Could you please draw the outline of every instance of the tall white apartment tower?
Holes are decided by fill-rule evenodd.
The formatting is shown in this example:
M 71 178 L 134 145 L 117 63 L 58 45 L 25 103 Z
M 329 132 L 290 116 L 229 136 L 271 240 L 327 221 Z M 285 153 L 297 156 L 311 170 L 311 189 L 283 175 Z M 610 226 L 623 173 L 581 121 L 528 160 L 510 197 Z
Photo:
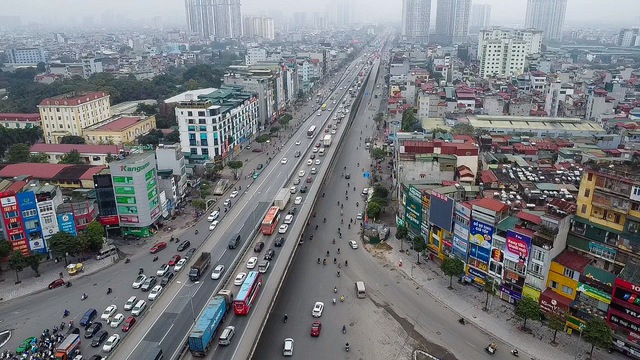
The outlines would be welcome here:
M 495 27 L 491 29 L 484 29 L 480 31 L 478 46 L 478 58 L 480 61 L 480 77 L 488 77 L 494 75 L 518 75 L 523 73 L 526 63 L 526 57 L 531 54 L 540 53 L 542 41 L 542 32 L 534 29 L 507 29 Z
M 543 31 L 543 39 L 560 40 L 562 35 L 562 30 L 564 23 L 566 12 L 567 0 L 528 0 L 526 13 L 525 24 L 525 28 L 532 28 Z
M 469 31 L 476 34 L 480 30 L 489 27 L 490 23 L 491 11 L 491 4 L 473 4 L 471 10 L 470 22 Z
M 410 42 L 423 43 L 425 44 L 429 42 L 430 21 L 431 7 L 431 0 L 403 0 L 402 15 L 402 24 L 401 33 L 404 40 Z
M 458 44 L 466 42 L 468 34 L 471 5 L 471 0 L 438 0 L 436 12 L 436 31 L 435 33 L 437 41 L 449 44 L 449 43 Z
M 185 10 L 187 23 L 187 27 L 190 32 L 196 33 L 205 38 L 212 38 L 215 34 L 213 0 L 185 0 Z
M 213 0 L 214 4 L 214 9 L 215 39 L 239 39 L 242 35 L 242 21 L 240 0 Z

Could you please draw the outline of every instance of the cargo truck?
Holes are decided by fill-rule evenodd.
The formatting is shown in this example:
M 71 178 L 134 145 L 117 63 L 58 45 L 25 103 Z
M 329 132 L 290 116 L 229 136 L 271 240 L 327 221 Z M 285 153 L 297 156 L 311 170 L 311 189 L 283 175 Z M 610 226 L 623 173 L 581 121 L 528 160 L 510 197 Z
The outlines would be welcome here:
M 197 260 L 191 267 L 189 273 L 189 279 L 192 281 L 198 281 L 210 264 L 211 258 L 210 253 L 206 252 L 202 252 Z
M 332 140 L 332 136 L 329 134 L 328 134 L 324 136 L 323 141 L 323 146 L 325 147 L 329 147 L 331 144 Z
M 193 356 L 202 357 L 206 356 L 207 351 L 213 342 L 216 333 L 225 319 L 226 315 L 230 309 L 233 298 L 233 294 L 228 290 L 221 290 L 208 304 L 203 311 L 193 327 L 189 335 L 188 342 L 190 351 Z
M 80 350 L 79 349 L 81 343 L 79 334 L 69 334 L 63 341 L 56 349 L 55 358 L 58 360 L 71 360 L 75 354 L 76 350 Z
M 290 189 L 288 188 L 283 188 L 278 192 L 274 200 L 274 206 L 277 206 L 282 212 L 286 206 L 290 198 Z

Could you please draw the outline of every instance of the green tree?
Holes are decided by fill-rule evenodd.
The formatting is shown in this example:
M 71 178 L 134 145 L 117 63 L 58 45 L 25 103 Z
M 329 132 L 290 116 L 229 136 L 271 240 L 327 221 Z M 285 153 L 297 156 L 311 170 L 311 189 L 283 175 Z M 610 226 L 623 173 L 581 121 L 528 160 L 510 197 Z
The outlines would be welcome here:
M 613 341 L 613 333 L 611 329 L 605 321 L 599 317 L 595 316 L 590 320 L 588 321 L 582 333 L 585 341 L 591 344 L 590 355 L 589 355 L 591 359 L 593 351 L 596 346 L 604 349 L 608 349 L 611 345 Z
M 280 129 L 280 127 L 276 125 L 272 125 L 274 126 L 271 126 L 269 130 L 270 134 L 274 134 L 278 132 Z
M 99 251 L 102 247 L 104 243 L 105 234 L 105 230 L 101 223 L 95 220 L 90 222 L 84 230 L 83 233 L 87 235 L 89 244 L 89 250 L 94 251 Z
M 166 141 L 174 143 L 180 143 L 180 134 L 178 130 L 175 130 L 165 136 L 164 139 Z
M 40 62 L 38 63 L 36 68 L 39 73 L 42 73 L 46 71 L 46 64 L 44 62 Z
M 401 130 L 407 132 L 412 132 L 418 130 L 418 128 L 421 128 L 419 121 L 415 113 L 413 108 L 408 108 L 403 112 L 402 117 L 401 126 Z
M 301 89 L 298 90 L 297 99 L 299 100 L 303 100 L 304 98 L 304 91 Z
M 65 261 L 65 265 L 67 265 L 67 255 L 77 255 L 83 250 L 81 242 L 75 237 L 69 233 L 63 231 L 59 231 L 59 232 L 52 235 L 49 239 L 49 244 L 52 252 L 57 256 L 63 257 Z
M 152 105 L 143 103 L 139 103 L 135 111 L 136 114 L 140 114 L 145 113 L 143 114 L 150 115 L 157 114 L 158 112 L 158 106 L 156 105 Z
M 408 235 L 408 231 L 406 227 L 404 226 L 399 226 L 396 228 L 396 232 L 395 235 L 396 239 L 405 239 L 407 236 Z
M 27 263 L 26 262 L 26 257 L 19 251 L 13 251 L 10 256 L 9 263 L 9 267 L 16 272 L 16 280 L 15 284 L 20 284 L 21 282 L 19 278 L 19 273 L 23 270 Z
M 389 194 L 389 190 L 387 188 L 380 186 L 376 186 L 374 187 L 373 196 L 383 198 L 387 198 Z
M 278 121 L 285 129 L 289 126 L 288 125 L 293 118 L 291 114 L 286 113 L 279 118 Z
M 221 171 L 224 169 L 223 165 L 219 163 L 214 164 L 206 166 L 204 176 L 207 180 L 213 181 L 217 180 L 220 176 Z
M 81 157 L 79 151 L 73 148 L 70 152 L 63 154 L 59 162 L 61 164 L 83 164 L 84 162 Z
M 483 308 L 484 312 L 489 310 L 488 305 L 489 297 L 495 295 L 497 290 L 496 289 L 496 285 L 497 285 L 493 277 L 487 277 L 484 285 L 483 290 L 486 294 L 486 296 L 485 303 Z
M 9 148 L 6 155 L 7 162 L 12 163 L 19 163 L 26 162 L 30 156 L 29 145 L 22 143 L 18 143 L 20 144 L 15 144 L 10 147 Z
M 63 144 L 85 144 L 85 140 L 83 137 L 74 135 L 66 135 L 61 138 L 60 143 Z
M 187 89 L 188 90 L 196 90 L 202 87 L 201 86 L 197 81 L 193 79 L 189 79 L 185 84 L 185 86 Z
M 551 343 L 556 345 L 556 339 L 558 331 L 563 331 L 566 325 L 566 320 L 563 312 L 554 311 L 553 312 L 547 313 L 546 316 L 548 320 L 548 325 L 554 332 L 553 339 Z
M 12 249 L 12 247 L 10 243 L 6 240 L 0 239 L 0 259 L 7 257 L 11 253 Z
M 202 211 L 206 210 L 206 203 L 204 200 L 200 199 L 194 199 L 191 201 L 191 205 L 195 208 Z
M 238 170 L 244 166 L 244 163 L 241 161 L 229 161 L 227 164 L 227 166 L 231 169 L 234 176 L 234 179 L 237 180 L 238 178 Z
M 32 254 L 26 257 L 25 258 L 25 264 L 29 266 L 35 273 L 35 277 L 40 277 L 39 268 L 41 262 L 43 257 L 41 254 L 36 253 L 32 253 Z
M 452 134 L 457 135 L 468 135 L 473 136 L 475 133 L 474 127 L 471 125 L 467 123 L 457 123 L 452 127 L 451 132 Z
M 426 249 L 426 243 L 424 237 L 421 235 L 417 235 L 413 240 L 413 246 L 415 251 L 419 254 Z
M 28 162 L 33 163 L 49 163 L 49 155 L 43 152 L 40 152 L 36 154 L 30 154 Z
M 261 149 L 263 146 L 265 142 L 270 141 L 270 136 L 265 134 L 264 134 L 256 137 L 255 141 L 261 145 Z
M 368 203 L 367 210 L 367 215 L 375 220 L 379 215 L 382 211 L 382 208 L 378 203 L 371 201 Z
M 378 127 L 380 126 L 384 119 L 384 115 L 381 111 L 374 116 L 374 121 L 377 125 Z
M 380 148 L 372 148 L 372 151 L 371 151 L 373 158 L 377 160 L 381 160 L 385 158 L 387 154 L 386 151 Z
M 523 296 L 521 300 L 517 302 L 515 309 L 515 315 L 524 321 L 523 325 L 523 329 L 526 329 L 526 323 L 528 319 L 540 319 L 540 310 L 539 303 L 534 299 L 528 296 Z
M 444 261 L 442 262 L 440 267 L 446 276 L 449 276 L 450 281 L 448 288 L 451 289 L 453 288 L 452 283 L 452 276 L 460 276 L 464 271 L 464 263 L 460 259 L 449 257 L 445 257 Z
M 107 155 L 105 159 L 106 162 L 109 163 L 113 161 L 117 161 L 117 157 L 111 154 L 112 153 L 107 153 Z

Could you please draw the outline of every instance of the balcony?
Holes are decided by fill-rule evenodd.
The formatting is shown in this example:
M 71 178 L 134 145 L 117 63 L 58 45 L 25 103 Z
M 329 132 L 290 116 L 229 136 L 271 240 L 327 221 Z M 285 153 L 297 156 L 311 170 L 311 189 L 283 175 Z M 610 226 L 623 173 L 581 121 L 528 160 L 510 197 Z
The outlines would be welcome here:
M 534 236 L 532 240 L 533 244 L 544 249 L 548 250 L 552 248 L 556 237 L 558 233 L 558 229 L 549 227 L 542 224 L 534 234 Z

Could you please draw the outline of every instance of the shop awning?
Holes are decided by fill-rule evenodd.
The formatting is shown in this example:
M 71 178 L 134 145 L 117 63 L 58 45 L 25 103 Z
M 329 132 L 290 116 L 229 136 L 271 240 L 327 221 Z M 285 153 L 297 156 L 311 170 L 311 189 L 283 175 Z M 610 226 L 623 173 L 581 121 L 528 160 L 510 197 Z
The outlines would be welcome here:
M 556 293 L 550 288 L 548 288 L 543 292 L 541 293 L 539 302 L 541 310 L 548 313 L 551 312 L 568 312 L 572 300 Z

